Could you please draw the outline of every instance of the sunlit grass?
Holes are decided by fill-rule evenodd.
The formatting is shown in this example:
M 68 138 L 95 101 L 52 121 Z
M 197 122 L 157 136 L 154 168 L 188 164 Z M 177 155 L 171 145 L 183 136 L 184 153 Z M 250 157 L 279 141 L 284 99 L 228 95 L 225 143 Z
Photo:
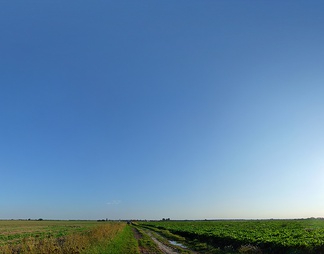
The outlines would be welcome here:
M 42 222 L 44 227 L 40 230 L 37 226 L 35 229 L 38 233 L 35 235 L 31 227 L 29 230 L 29 237 L 25 233 L 26 229 L 21 231 L 21 237 L 18 237 L 19 233 L 15 223 L 13 224 L 14 234 L 11 234 L 9 228 L 10 224 L 7 225 L 6 229 L 7 235 L 14 235 L 16 238 L 12 241 L 5 242 L 3 238 L 0 248 L 0 254 L 24 253 L 35 254 L 47 253 L 64 254 L 74 254 L 117 253 L 121 253 L 123 252 L 115 252 L 121 249 L 130 250 L 123 253 L 126 253 L 137 253 L 137 241 L 130 235 L 131 231 L 129 227 L 126 227 L 126 223 L 104 223 L 99 225 L 95 223 L 90 223 L 84 227 L 82 231 L 71 230 L 69 234 L 65 229 L 65 235 L 55 234 L 51 231 L 51 227 L 46 227 L 47 222 Z M 64 221 L 58 224 L 63 230 L 64 227 Z M 66 228 L 73 224 L 67 223 Z M 125 240 L 129 237 L 128 241 Z M 75 226 L 77 228 L 77 222 Z
M 84 251 L 84 254 L 119 254 L 123 253 L 134 254 L 139 254 L 138 246 L 138 242 L 137 241 L 134 237 L 132 230 L 130 226 L 125 226 L 125 227 L 121 229 L 119 233 L 114 237 L 110 239 L 112 240 L 97 242 L 96 244 L 92 245 L 92 247 Z

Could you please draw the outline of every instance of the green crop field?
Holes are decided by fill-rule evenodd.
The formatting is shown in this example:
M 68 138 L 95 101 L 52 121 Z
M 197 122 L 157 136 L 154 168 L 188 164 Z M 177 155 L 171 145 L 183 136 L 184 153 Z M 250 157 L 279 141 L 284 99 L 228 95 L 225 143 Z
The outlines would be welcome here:
M 215 221 L 167 221 L 151 222 L 141 223 L 142 227 L 146 227 L 157 231 L 169 233 L 182 237 L 193 245 L 200 246 L 201 253 L 217 253 L 231 253 L 324 253 L 324 220 L 318 219 L 304 219 L 302 220 L 235 220 L 229 221 L 225 220 Z

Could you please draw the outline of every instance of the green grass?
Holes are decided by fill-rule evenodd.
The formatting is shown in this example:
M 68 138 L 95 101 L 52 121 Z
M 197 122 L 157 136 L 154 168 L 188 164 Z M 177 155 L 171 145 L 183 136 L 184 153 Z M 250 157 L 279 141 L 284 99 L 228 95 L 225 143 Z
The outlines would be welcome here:
M 83 252 L 86 254 L 120 254 L 124 253 L 133 254 L 139 254 L 138 243 L 136 239 L 134 237 L 132 229 L 129 225 L 126 225 L 113 239 L 97 244 L 96 244 L 90 248 L 89 248 Z
M 78 254 L 83 253 L 85 254 L 123 253 L 138 254 L 138 249 L 137 240 L 135 239 L 130 226 L 126 226 L 126 223 L 108 222 L 80 221 L 0 221 L 0 234 L 1 238 L 0 253 L 3 254 L 21 253 L 36 254 L 46 253 L 65 254 Z
M 20 221 L 11 220 L 7 221 L 0 221 L 0 247 L 9 243 L 14 244 L 20 243 L 23 239 L 28 238 L 36 238 L 40 239 L 52 237 L 56 238 L 64 236 L 75 233 L 87 231 L 96 226 L 98 226 L 98 222 L 92 221 Z

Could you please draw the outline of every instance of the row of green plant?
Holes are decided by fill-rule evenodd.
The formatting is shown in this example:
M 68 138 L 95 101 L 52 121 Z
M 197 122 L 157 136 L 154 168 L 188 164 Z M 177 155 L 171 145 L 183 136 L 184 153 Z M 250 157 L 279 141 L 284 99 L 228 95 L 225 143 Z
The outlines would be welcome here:
M 170 221 L 148 222 L 142 223 L 142 226 L 154 227 L 163 230 L 167 230 L 172 233 L 184 237 L 188 240 L 207 244 L 218 248 L 225 249 L 230 247 L 238 252 L 243 252 L 244 247 L 250 250 L 254 248 L 254 254 L 259 252 L 266 253 L 324 253 L 324 220 L 318 219 L 305 219 L 301 220 L 239 220 L 201 221 Z

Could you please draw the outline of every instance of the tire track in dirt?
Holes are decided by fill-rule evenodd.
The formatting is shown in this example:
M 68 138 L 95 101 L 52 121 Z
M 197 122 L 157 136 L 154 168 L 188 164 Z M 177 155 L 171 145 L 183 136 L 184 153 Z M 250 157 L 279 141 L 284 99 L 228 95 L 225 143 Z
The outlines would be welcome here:
M 169 242 L 167 239 L 159 234 L 154 233 L 150 230 L 149 229 L 141 230 L 140 231 L 135 227 L 133 227 L 134 238 L 140 241 L 144 238 L 146 239 L 148 238 L 155 243 L 156 247 L 155 248 L 157 249 L 153 250 L 149 248 L 145 248 L 145 244 L 143 248 L 143 246 L 139 246 L 139 250 L 141 254 L 156 254 L 159 249 L 158 253 L 169 254 L 177 254 L 181 253 L 194 254 L 198 254 L 198 252 L 194 251 L 191 250 L 184 246 L 174 245 L 174 248 L 172 247 L 173 245 L 171 241 L 168 245 L 164 242 Z
M 165 254 L 177 254 L 180 253 L 174 250 L 170 247 L 164 244 L 158 240 L 149 232 L 147 232 L 147 234 L 157 245 L 161 251 Z
M 160 251 L 164 254 L 178 254 L 178 252 L 177 252 L 170 247 L 164 244 L 158 240 L 149 232 L 145 232 L 145 233 L 157 246 Z M 133 230 L 134 238 L 139 241 L 140 240 L 144 237 L 143 236 L 141 232 L 140 232 L 135 228 L 131 229 Z M 157 252 L 152 252 L 152 251 L 145 248 L 146 247 L 139 246 L 139 250 L 141 254 L 154 254 Z
M 132 230 L 133 230 L 134 238 L 138 241 L 142 239 L 143 237 L 143 236 L 137 229 L 133 227 Z M 154 254 L 150 251 L 145 249 L 144 247 L 140 246 L 139 245 L 139 250 L 141 254 Z

